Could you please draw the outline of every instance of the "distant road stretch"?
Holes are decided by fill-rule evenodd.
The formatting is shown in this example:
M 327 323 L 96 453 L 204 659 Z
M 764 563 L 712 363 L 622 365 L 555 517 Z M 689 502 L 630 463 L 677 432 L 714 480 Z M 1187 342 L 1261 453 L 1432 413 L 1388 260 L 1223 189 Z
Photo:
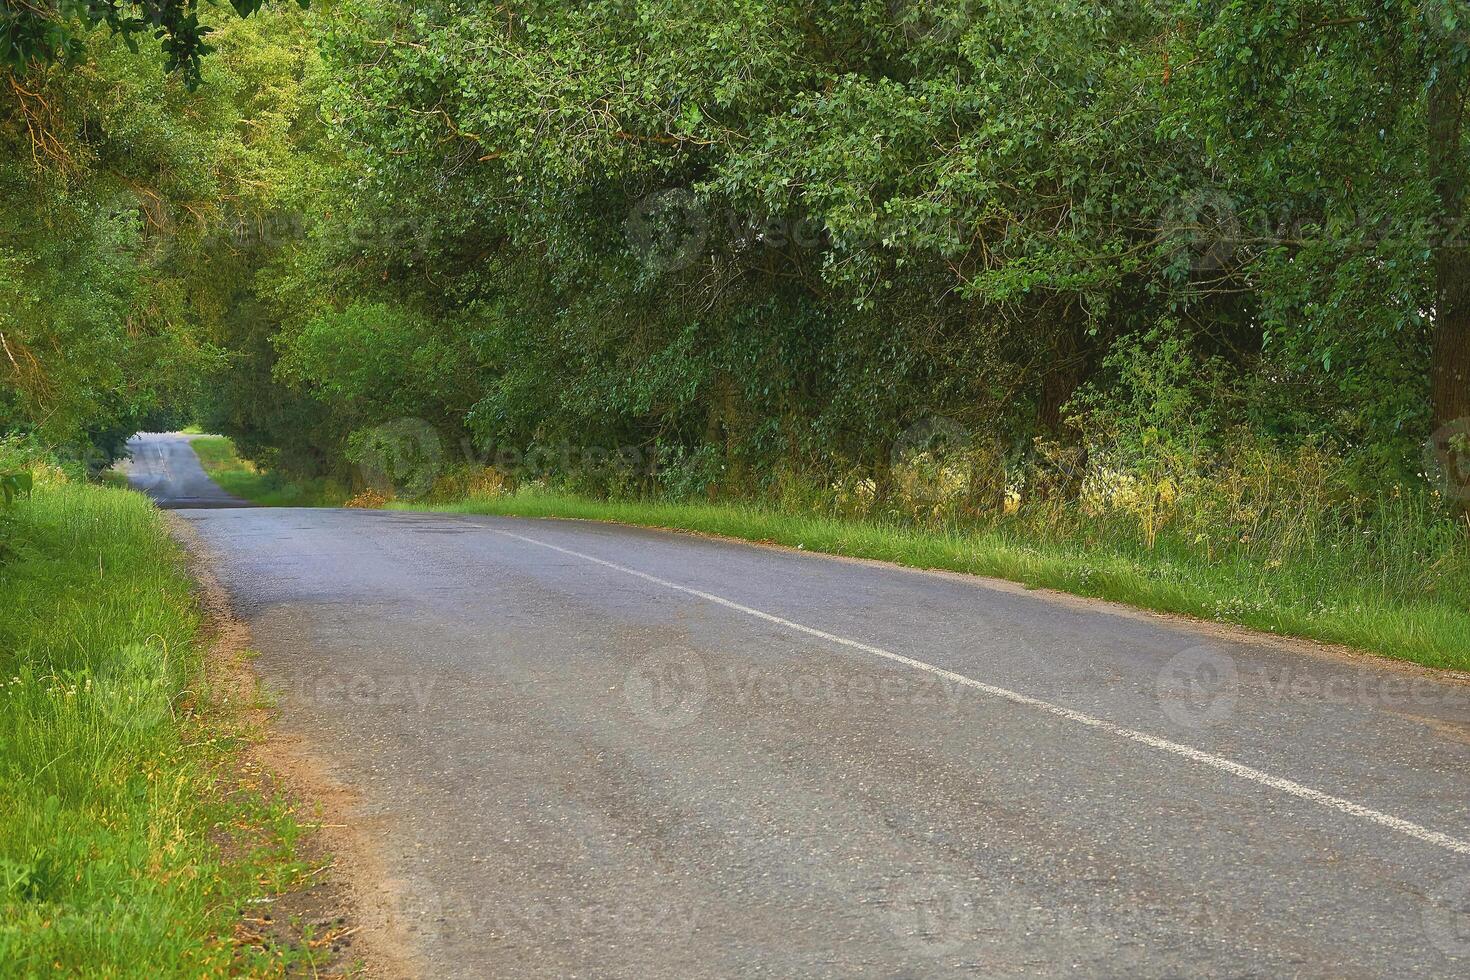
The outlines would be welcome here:
M 189 442 L 190 436 L 177 433 L 139 433 L 128 442 L 130 457 L 124 467 L 132 485 L 153 497 L 159 506 L 167 509 L 239 507 L 251 504 L 224 491 L 207 476 Z

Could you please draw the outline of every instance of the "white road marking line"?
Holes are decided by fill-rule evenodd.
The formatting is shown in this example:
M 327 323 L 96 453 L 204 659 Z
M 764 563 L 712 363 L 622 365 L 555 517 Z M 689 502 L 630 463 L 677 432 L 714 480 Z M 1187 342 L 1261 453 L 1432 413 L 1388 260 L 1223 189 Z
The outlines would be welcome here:
M 1408 836 L 1465 855 L 1470 855 L 1470 843 L 1406 820 L 1196 748 L 1133 729 L 1012 690 L 989 684 L 888 650 L 813 628 L 739 603 L 606 560 L 504 530 L 494 529 L 498 534 L 591 562 L 795 631 L 917 669 L 1009 702 L 1030 707 L 1209 767 L 1279 791 L 1372 822 Z

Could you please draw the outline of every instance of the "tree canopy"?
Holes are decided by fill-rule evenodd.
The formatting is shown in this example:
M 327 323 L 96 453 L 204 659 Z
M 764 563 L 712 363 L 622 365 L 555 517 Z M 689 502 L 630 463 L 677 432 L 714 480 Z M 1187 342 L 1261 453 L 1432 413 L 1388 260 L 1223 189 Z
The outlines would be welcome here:
M 1245 435 L 1277 446 L 1328 445 L 1371 483 L 1416 479 L 1426 438 L 1470 413 L 1463 199 L 1470 20 L 1460 0 L 1094 0 L 806 3 L 793 0 L 434 3 L 340 0 L 305 14 L 282 8 L 220 26 L 217 55 L 152 75 L 104 28 L 75 67 L 12 69 L 6 166 L 38 210 L 66 207 L 66 220 L 22 215 L 5 260 L 47 322 L 126 336 L 128 348 L 164 366 L 142 382 L 97 340 L 80 346 L 4 328 L 36 362 L 14 356 L 18 412 L 54 428 L 62 416 L 41 397 L 74 350 L 116 373 L 93 389 L 104 399 L 126 385 L 157 386 L 136 403 L 177 404 L 202 371 L 209 416 L 256 455 L 307 473 L 347 468 L 364 433 L 395 418 L 422 418 L 474 458 L 552 456 L 592 446 L 653 462 L 665 487 L 764 494 L 796 471 L 819 481 L 867 480 L 882 496 L 892 462 L 941 420 L 1004 473 L 976 485 L 1065 486 L 1090 457 L 1171 443 L 1206 455 Z M 105 296 L 62 310 L 59 291 L 35 286 L 48 268 Z M 112 268 L 73 278 L 78 239 Z M 121 104 L 103 88 L 148 85 Z M 115 3 L 90 19 L 114 29 Z
M 139 52 L 138 35 L 150 35 L 164 54 L 166 70 L 179 72 L 190 89 L 200 83 L 200 60 L 212 50 L 205 38 L 211 29 L 200 21 L 198 0 L 6 0 L 0 12 L 0 62 L 19 72 L 57 61 L 74 63 L 84 53 L 83 36 L 97 27 L 105 26 L 113 37 L 120 37 L 133 53 Z M 258 11 L 268 0 L 230 0 L 230 4 L 241 17 Z M 296 0 L 304 8 L 310 0 Z

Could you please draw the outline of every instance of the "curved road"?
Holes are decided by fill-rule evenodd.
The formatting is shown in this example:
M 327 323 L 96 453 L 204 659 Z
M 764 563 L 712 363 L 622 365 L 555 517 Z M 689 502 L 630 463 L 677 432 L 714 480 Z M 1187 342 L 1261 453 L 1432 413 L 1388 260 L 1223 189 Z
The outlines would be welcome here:
M 1456 678 L 1212 633 L 1206 628 L 979 580 L 618 526 L 423 513 L 292 509 L 194 509 L 184 512 L 207 543 L 260 652 L 257 667 L 281 697 L 281 727 L 313 743 L 358 790 L 393 874 L 406 884 L 403 914 L 427 973 L 436 977 L 689 977 L 1169 976 L 1446 977 L 1470 974 L 1470 686 Z M 155 483 L 164 500 L 206 495 Z

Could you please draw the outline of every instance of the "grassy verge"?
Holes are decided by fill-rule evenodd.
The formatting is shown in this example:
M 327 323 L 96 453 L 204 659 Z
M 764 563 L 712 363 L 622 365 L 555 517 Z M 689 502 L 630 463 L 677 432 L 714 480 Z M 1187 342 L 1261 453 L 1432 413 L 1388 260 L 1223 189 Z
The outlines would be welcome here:
M 297 481 L 288 480 L 275 473 L 259 469 L 252 463 L 239 457 L 230 439 L 220 436 L 203 436 L 190 439 L 190 443 L 207 474 L 226 492 L 264 506 L 340 506 L 347 495 L 330 482 L 323 480 Z
M 1470 670 L 1470 605 L 1464 592 L 1417 592 L 1409 585 L 1375 574 L 1350 551 L 1331 561 L 1321 554 L 1283 563 L 1261 562 L 1242 557 L 1205 561 L 1187 549 L 1160 543 L 1147 547 L 1122 535 L 1052 540 L 1014 528 L 936 530 L 906 525 L 793 514 L 755 506 L 637 501 L 603 501 L 535 490 L 437 505 L 394 504 L 401 508 L 533 517 L 582 518 L 702 532 L 906 565 L 994 576 L 1026 584 L 1290 635 L 1337 643 L 1434 667 Z
M 304 872 L 295 853 L 296 825 L 283 804 L 270 802 L 244 784 L 239 763 L 239 726 L 215 708 L 205 685 L 196 608 L 178 550 L 167 537 L 159 514 L 142 495 L 109 487 L 47 481 L 5 515 L 8 554 L 0 563 L 0 876 L 0 963 L 6 976 L 204 976 L 281 973 L 310 950 L 265 952 L 233 940 L 246 902 L 288 886 Z

